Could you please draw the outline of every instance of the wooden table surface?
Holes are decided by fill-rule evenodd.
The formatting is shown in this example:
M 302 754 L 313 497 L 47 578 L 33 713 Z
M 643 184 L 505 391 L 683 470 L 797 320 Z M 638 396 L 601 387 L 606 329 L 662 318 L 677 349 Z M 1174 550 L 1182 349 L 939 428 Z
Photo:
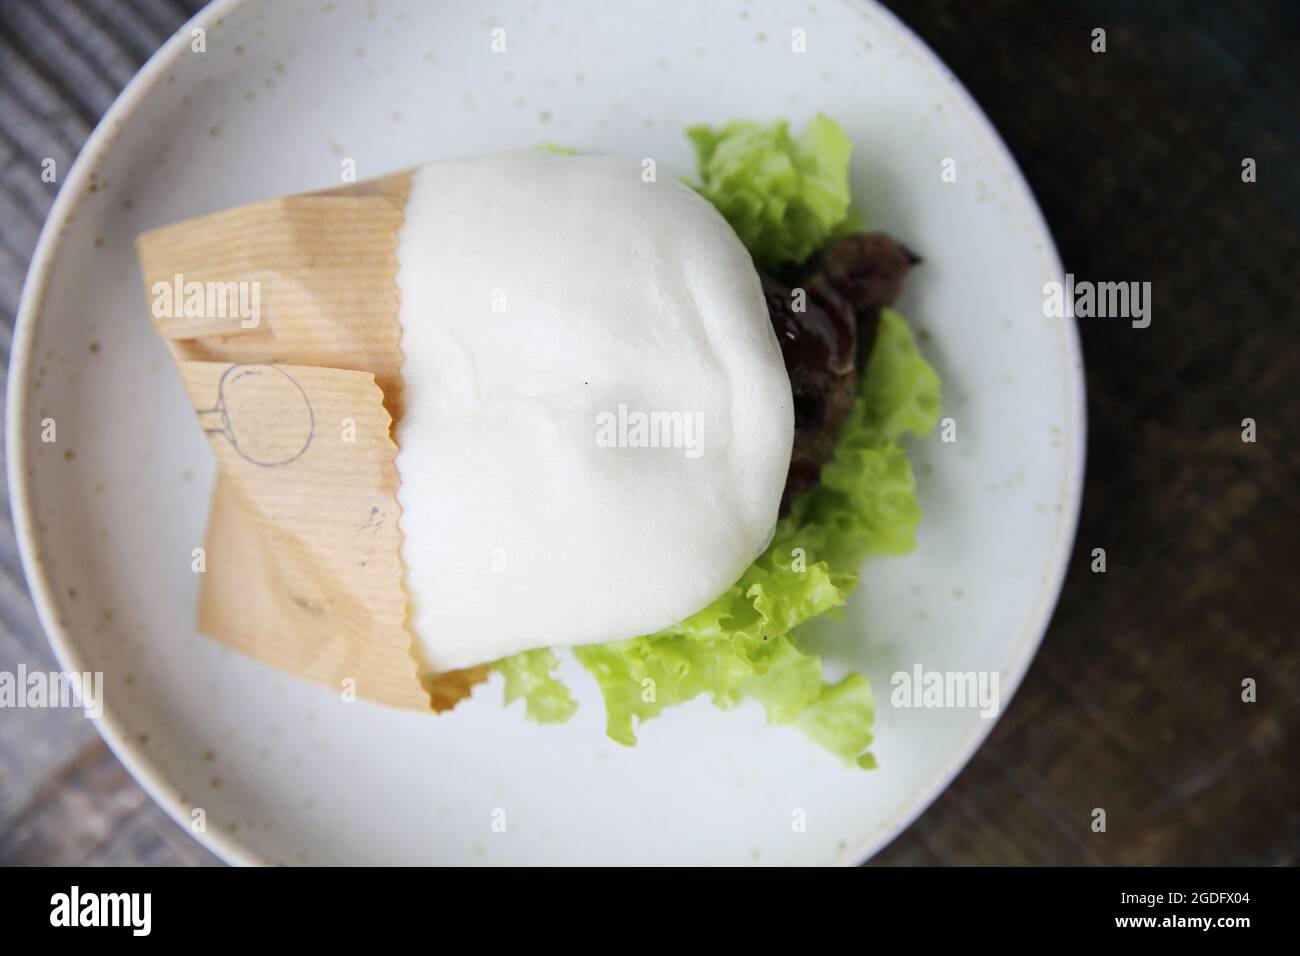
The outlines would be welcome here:
M 1300 5 L 1288 2 L 1224 3 L 1007 0 L 889 2 L 946 61 L 988 113 L 1024 169 L 1056 236 L 1066 268 L 1082 278 L 1152 282 L 1153 324 L 1080 320 L 1089 392 L 1089 459 L 1084 508 L 1071 569 L 1054 620 L 1026 681 L 984 747 L 928 812 L 875 859 L 883 864 L 1295 864 L 1300 850 L 1300 319 L 1296 291 L 1300 246 Z M 149 54 L 199 7 L 197 0 L 5 0 L 0 7 L 0 337 L 7 359 L 22 279 L 55 188 L 39 182 L 39 159 L 50 155 L 65 170 L 112 99 Z M 0 710 L 0 864 L 210 864 L 218 862 L 155 806 L 112 756 L 88 722 L 68 710 Z M 28 597 L 6 506 L 0 534 L 0 672 L 56 667 Z M 1107 52 L 1090 52 L 1091 30 L 1107 29 Z M 1090 554 L 1106 548 L 1107 573 L 1091 573 Z M 1258 702 L 1241 701 L 1241 681 L 1257 680 Z M 1241 441 L 1241 421 L 1257 420 L 1257 442 Z M 1242 183 L 1241 163 L 1254 158 L 1258 182 Z M 1090 827 L 1097 806 L 1108 813 L 1105 834 Z

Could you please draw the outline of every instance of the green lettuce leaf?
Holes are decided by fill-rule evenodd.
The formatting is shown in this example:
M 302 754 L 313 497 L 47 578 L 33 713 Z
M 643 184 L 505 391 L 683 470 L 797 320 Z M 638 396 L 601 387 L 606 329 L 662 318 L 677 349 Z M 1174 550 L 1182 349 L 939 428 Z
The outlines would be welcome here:
M 566 687 L 552 673 L 559 663 L 555 655 L 549 648 L 537 648 L 502 659 L 493 665 L 505 678 L 505 702 L 507 706 L 519 698 L 525 699 L 525 716 L 538 723 L 555 723 L 567 721 L 578 707 Z
M 750 121 L 734 121 L 719 129 L 699 125 L 686 130 L 697 152 L 700 182 L 690 184 L 724 215 L 760 267 L 773 270 L 805 261 L 844 226 L 850 212 L 848 169 L 851 145 L 840 125 L 819 113 L 797 139 L 791 136 L 785 120 L 762 124 Z

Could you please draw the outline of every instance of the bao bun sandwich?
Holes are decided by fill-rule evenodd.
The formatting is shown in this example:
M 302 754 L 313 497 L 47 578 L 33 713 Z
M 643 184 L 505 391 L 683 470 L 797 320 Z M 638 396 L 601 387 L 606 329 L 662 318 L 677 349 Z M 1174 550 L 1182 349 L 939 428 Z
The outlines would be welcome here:
M 400 328 L 400 412 L 393 416 L 401 570 L 412 655 L 425 682 L 453 673 L 501 674 L 507 702 L 523 698 L 528 716 L 543 723 L 566 719 L 578 705 L 556 674 L 559 648 L 589 671 L 602 693 L 610 737 L 634 744 L 634 727 L 669 706 L 704 694 L 724 708 L 751 697 L 774 723 L 794 724 L 845 761 L 869 767 L 873 699 L 861 674 L 826 683 L 798 628 L 846 601 L 864 557 L 909 551 L 920 510 L 902 437 L 927 432 L 938 416 L 938 381 L 893 305 L 917 256 L 882 232 L 867 231 L 848 202 L 849 141 L 835 123 L 819 115 L 797 139 L 782 122 L 689 130 L 699 160 L 698 179 L 686 181 L 643 159 L 528 149 L 433 163 L 411 171 L 395 243 L 396 320 Z

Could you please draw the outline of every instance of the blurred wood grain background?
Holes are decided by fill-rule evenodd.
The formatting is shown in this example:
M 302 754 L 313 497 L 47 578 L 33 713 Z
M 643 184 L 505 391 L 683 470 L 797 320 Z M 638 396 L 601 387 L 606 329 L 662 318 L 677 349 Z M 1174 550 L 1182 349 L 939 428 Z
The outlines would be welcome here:
M 945 60 L 981 104 L 1018 158 L 1054 232 L 1067 269 L 1082 277 L 1152 282 L 1155 318 L 1147 330 L 1116 322 L 1081 322 L 1088 372 L 1090 433 L 1086 497 L 1072 567 L 1050 631 L 1024 685 L 980 752 L 927 813 L 874 860 L 879 864 L 1295 864 L 1300 850 L 1300 320 L 1296 287 L 1300 249 L 1300 5 L 1284 2 L 1224 3 L 1008 0 L 887 2 Z M 113 98 L 148 56 L 202 5 L 194 0 L 4 0 L 0 12 L 0 340 L 7 362 L 22 280 L 56 186 L 39 181 L 40 160 L 50 155 L 65 170 Z M 212 864 L 219 862 L 165 816 L 130 778 L 87 722 L 70 711 L 0 711 L 0 864 Z M 0 537 L 0 670 L 56 667 L 26 592 L 6 499 Z M 1091 574 L 1088 557 L 1095 546 L 1107 549 L 1108 573 Z M 1245 185 L 1239 171 L 1246 156 L 1257 160 L 1258 182 Z M 1258 420 L 1258 443 L 1241 442 L 1241 419 Z M 1258 703 L 1241 703 L 1241 680 L 1258 680 Z M 1090 831 L 1092 808 L 1107 809 L 1107 833 Z M 1107 30 L 1107 53 L 1091 53 L 1090 33 Z

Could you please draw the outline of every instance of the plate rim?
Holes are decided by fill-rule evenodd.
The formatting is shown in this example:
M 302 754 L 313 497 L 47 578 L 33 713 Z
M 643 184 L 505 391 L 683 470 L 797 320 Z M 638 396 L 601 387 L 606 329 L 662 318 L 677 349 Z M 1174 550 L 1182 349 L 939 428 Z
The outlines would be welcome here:
M 1034 611 L 1015 650 L 1012 670 L 1007 676 L 999 714 L 994 720 L 977 720 L 971 728 L 887 820 L 840 853 L 839 865 L 858 866 L 870 860 L 924 813 L 964 769 L 1005 714 L 1039 650 L 1055 612 L 1068 573 L 1081 513 L 1086 462 L 1087 408 L 1082 345 L 1075 322 L 1058 322 L 1058 343 L 1065 351 L 1066 417 L 1072 427 L 1064 431 L 1065 468 L 1061 517 L 1057 524 L 1052 573 L 1042 580 L 1033 606 Z M 856 0 L 899 34 L 906 49 L 913 53 L 960 108 L 959 115 L 970 122 L 992 156 L 1001 163 L 1019 210 L 1047 260 L 1048 270 L 1054 278 L 1063 281 L 1064 269 L 1055 241 L 1039 203 L 1013 154 L 985 112 L 960 80 L 927 43 L 878 0 Z
M 43 308 L 52 266 L 72 216 L 88 193 L 92 172 L 117 139 L 118 130 L 167 71 L 179 61 L 189 47 L 192 29 L 209 28 L 246 0 L 214 0 L 192 16 L 155 51 L 121 91 L 93 129 L 74 160 L 42 226 L 20 294 L 6 387 L 5 451 L 11 513 L 23 571 L 41 626 L 61 668 L 68 673 L 84 670 L 74 641 L 59 622 L 52 581 L 38 559 L 25 442 L 16 437 L 28 410 L 36 321 Z M 221 830 L 195 832 L 175 790 L 153 759 L 132 741 L 106 703 L 100 716 L 92 722 L 109 749 L 158 806 L 203 846 L 229 864 L 263 866 L 270 862 Z
M 116 141 L 119 129 L 161 78 L 188 50 L 191 30 L 216 25 L 247 0 L 213 0 L 178 28 L 130 79 L 91 132 L 74 161 L 46 217 L 28 267 L 17 310 L 6 391 L 5 448 L 11 512 L 23 572 L 41 627 L 64 671 L 81 671 L 75 641 L 59 622 L 52 581 L 38 559 L 25 442 L 15 437 L 28 412 L 35 325 L 43 308 L 53 263 L 71 217 L 88 193 L 91 172 Z M 1030 620 L 1014 652 L 1001 710 L 1004 715 L 1037 653 L 1055 611 L 1068 571 L 1081 512 L 1086 455 L 1087 418 L 1083 355 L 1076 324 L 1059 324 L 1059 343 L 1065 352 L 1067 429 L 1063 429 L 1066 461 L 1061 515 L 1056 527 L 1052 573 L 1042 580 Z M 901 46 L 921 64 L 947 93 L 1004 173 L 1020 215 L 1042 250 L 1051 275 L 1065 274 L 1058 250 L 1039 204 L 1012 153 L 975 99 L 942 60 L 915 32 L 876 0 L 851 0 L 860 12 L 897 34 Z M 208 850 L 226 862 L 239 865 L 265 865 L 271 862 L 238 839 L 219 830 L 191 832 L 186 809 L 156 762 L 131 739 L 107 706 L 93 724 L 107 746 L 157 805 Z M 858 866 L 878 853 L 925 812 L 962 771 L 1002 717 L 976 722 L 886 819 L 827 863 Z

